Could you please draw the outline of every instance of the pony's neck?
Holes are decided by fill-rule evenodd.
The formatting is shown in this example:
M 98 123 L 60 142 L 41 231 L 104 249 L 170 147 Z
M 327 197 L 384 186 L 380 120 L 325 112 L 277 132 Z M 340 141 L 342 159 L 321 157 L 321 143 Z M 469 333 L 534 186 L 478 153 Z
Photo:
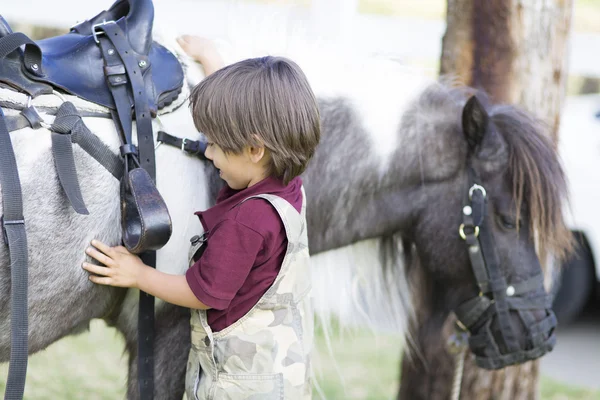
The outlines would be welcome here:
M 316 253 L 342 247 L 366 239 L 388 235 L 394 233 L 408 233 L 415 218 L 418 214 L 420 205 L 424 204 L 426 193 L 425 183 L 421 184 L 421 172 L 419 163 L 415 162 L 415 154 L 410 155 L 407 149 L 400 147 L 391 153 L 387 161 L 382 161 L 380 155 L 373 149 L 366 133 L 359 125 L 353 125 L 353 118 L 347 117 L 348 124 L 325 130 L 327 136 L 323 137 L 320 148 L 303 176 L 311 208 L 308 212 L 309 235 L 311 251 Z M 322 111 L 324 125 L 331 115 L 325 106 Z M 343 105 L 338 104 L 338 112 L 343 110 Z
M 446 107 L 433 107 L 428 100 L 444 88 L 435 84 L 423 93 L 423 87 L 413 85 L 414 91 L 395 96 L 389 90 L 386 98 L 374 98 L 375 105 L 357 97 L 345 96 L 320 100 L 323 136 L 317 152 L 304 175 L 311 207 L 308 211 L 312 252 L 329 250 L 367 239 L 397 233 L 409 235 L 420 209 L 427 201 L 429 193 L 433 193 L 437 184 L 451 179 L 462 166 L 464 148 L 460 134 L 460 115 L 451 103 Z M 377 115 L 386 115 L 384 120 Z

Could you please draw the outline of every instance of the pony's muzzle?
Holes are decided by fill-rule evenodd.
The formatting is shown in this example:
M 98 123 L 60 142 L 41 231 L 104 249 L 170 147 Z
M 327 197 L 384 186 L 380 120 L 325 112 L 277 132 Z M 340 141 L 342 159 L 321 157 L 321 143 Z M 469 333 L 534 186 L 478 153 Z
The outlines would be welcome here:
M 554 348 L 556 341 L 555 330 L 557 322 L 554 312 L 550 308 L 529 310 L 517 309 L 506 310 L 509 312 L 491 313 L 483 320 L 478 321 L 471 329 L 471 334 L 469 338 L 469 346 L 475 357 L 476 364 L 483 369 L 495 370 L 537 359 L 549 352 Z

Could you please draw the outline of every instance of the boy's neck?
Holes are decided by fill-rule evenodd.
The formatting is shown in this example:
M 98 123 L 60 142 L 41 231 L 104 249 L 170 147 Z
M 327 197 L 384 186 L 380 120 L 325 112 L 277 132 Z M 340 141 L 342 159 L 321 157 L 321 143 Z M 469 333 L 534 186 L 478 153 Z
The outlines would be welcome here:
M 253 176 L 252 176 L 250 181 L 247 186 L 247 188 L 251 187 L 269 177 L 269 175 L 266 170 L 266 169 L 261 170 L 263 171 L 257 171 L 257 173 Z

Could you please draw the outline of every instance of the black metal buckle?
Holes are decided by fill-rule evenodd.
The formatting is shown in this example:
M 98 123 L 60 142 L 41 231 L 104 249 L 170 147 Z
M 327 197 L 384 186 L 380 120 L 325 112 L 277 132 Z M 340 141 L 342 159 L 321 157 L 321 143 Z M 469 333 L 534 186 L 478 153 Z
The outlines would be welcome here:
M 203 243 L 206 242 L 209 231 L 206 231 L 201 234 L 203 235 L 194 235 L 190 240 L 192 246 L 193 246 L 201 242 Z
M 182 141 L 181 150 L 185 152 L 190 154 L 194 154 L 198 153 L 200 148 L 199 143 L 200 142 L 192 140 L 185 138 Z

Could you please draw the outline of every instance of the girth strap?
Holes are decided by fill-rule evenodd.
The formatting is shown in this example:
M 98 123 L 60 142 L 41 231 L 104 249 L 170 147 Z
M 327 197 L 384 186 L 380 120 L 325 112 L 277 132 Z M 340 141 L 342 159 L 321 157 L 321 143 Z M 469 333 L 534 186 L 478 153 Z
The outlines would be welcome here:
M 9 249 L 11 276 L 11 350 L 8 377 L 4 400 L 20 400 L 23 396 L 25 384 L 28 359 L 28 250 L 23 211 L 23 204 L 21 186 L 17 168 L 16 159 L 9 133 L 4 121 L 4 113 L 0 107 L 0 185 L 2 189 L 2 202 L 3 206 L 2 227 L 3 238 Z
M 94 134 L 93 134 L 85 124 L 82 119 L 85 114 L 78 111 L 73 104 L 69 102 L 65 102 L 59 109 L 61 113 L 57 113 L 53 125 L 53 129 L 61 133 L 65 132 L 70 132 L 72 142 L 78 145 L 98 162 L 119 181 L 122 178 L 124 169 L 121 157 L 116 154 L 103 142 Z M 40 128 L 43 121 L 37 112 L 34 107 L 27 107 L 19 115 L 5 116 L 5 122 L 9 132 L 15 131 L 28 127 L 35 129 Z M 96 117 L 96 114 L 87 114 L 92 117 Z M 39 121 L 32 119 L 33 118 L 39 118 Z
M 28 127 L 35 129 L 40 128 L 43 121 L 37 112 L 33 107 L 29 107 L 22 110 L 20 114 L 16 115 L 6 116 L 4 118 L 5 125 L 9 133 L 18 130 Z

